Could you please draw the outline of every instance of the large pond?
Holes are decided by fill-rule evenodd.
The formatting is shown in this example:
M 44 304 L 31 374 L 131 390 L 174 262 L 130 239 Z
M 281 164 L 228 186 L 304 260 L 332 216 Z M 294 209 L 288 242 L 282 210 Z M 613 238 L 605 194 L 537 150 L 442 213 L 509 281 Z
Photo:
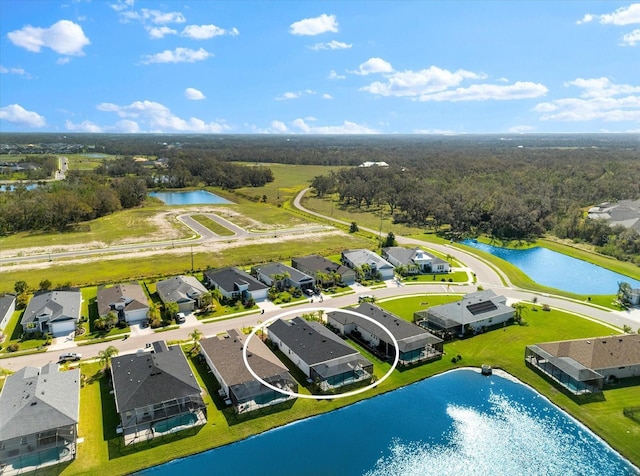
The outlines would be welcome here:
M 640 282 L 631 278 L 576 258 L 541 247 L 537 247 L 526 249 L 509 249 L 476 242 L 472 240 L 466 240 L 461 243 L 492 254 L 516 266 L 534 281 L 539 284 L 561 290 L 582 295 L 616 294 L 618 290 L 618 283 L 624 281 L 629 283 L 632 288 L 640 288 Z
M 230 204 L 231 202 L 215 194 L 202 190 L 196 190 L 198 191 L 176 192 L 150 192 L 149 196 L 158 198 L 166 204 L 171 206 L 178 205 L 191 205 L 214 204 Z
M 140 475 L 155 476 L 182 474 L 201 474 L 214 469 L 217 474 L 249 475 L 415 475 L 511 475 L 614 476 L 637 475 L 639 471 L 589 430 L 530 388 L 505 376 L 483 377 L 478 370 L 463 369 L 446 373 L 335 411 L 288 425 L 239 442 L 143 471 Z

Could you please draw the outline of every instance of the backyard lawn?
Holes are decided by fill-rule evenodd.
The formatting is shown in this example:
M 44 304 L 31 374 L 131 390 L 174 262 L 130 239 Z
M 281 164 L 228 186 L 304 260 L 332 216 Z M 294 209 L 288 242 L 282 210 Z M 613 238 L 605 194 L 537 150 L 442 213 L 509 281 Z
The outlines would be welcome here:
M 640 459 L 636 443 L 640 438 L 640 425 L 623 416 L 623 407 L 640 406 L 640 394 L 636 385 L 609 389 L 604 392 L 605 400 L 587 403 L 579 402 L 561 392 L 543 377 L 527 367 L 524 362 L 524 348 L 527 344 L 572 338 L 592 337 L 611 334 L 611 329 L 594 322 L 555 310 L 544 312 L 529 304 L 525 313 L 526 326 L 511 326 L 445 345 L 446 356 L 441 360 L 406 370 L 397 370 L 379 386 L 364 395 L 369 397 L 415 382 L 437 373 L 462 366 L 478 367 L 484 364 L 500 367 L 536 389 L 590 427 L 638 466 Z M 126 474 L 145 467 L 232 442 L 302 418 L 332 410 L 357 401 L 358 396 L 328 401 L 302 399 L 270 409 L 239 417 L 223 407 L 217 396 L 212 399 L 218 387 L 211 373 L 201 364 L 191 358 L 197 379 L 206 391 L 205 400 L 208 412 L 208 423 L 196 431 L 185 431 L 169 439 L 141 444 L 124 451 L 118 444 L 114 431 L 117 420 L 114 411 L 113 395 L 109 394 L 104 377 L 97 372 L 98 364 L 82 365 L 82 372 L 89 377 L 96 376 L 95 382 L 85 384 L 81 396 L 81 435 L 86 441 L 79 445 L 78 460 L 64 469 L 63 474 L 94 474 L 98 470 L 110 475 Z M 389 300 L 379 304 L 406 319 L 416 310 L 423 308 L 424 297 L 416 296 L 410 298 Z M 375 375 L 384 375 L 390 365 L 367 355 L 374 363 Z M 456 296 L 430 296 L 428 305 L 433 305 L 456 299 Z M 451 356 L 459 355 L 463 358 L 457 364 L 451 363 Z M 190 344 L 182 348 L 189 350 Z

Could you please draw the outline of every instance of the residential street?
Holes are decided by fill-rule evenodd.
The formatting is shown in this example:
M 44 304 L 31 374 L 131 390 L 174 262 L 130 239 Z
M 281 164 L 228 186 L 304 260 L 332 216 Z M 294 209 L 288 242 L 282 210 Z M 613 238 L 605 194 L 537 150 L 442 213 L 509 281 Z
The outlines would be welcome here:
M 503 278 L 491 266 L 480 259 L 453 246 L 429 244 L 429 248 L 448 254 L 468 266 L 469 270 L 476 274 L 477 283 L 457 284 L 441 283 L 398 285 L 394 280 L 388 280 L 386 288 L 372 289 L 358 285 L 353 286 L 355 294 L 332 297 L 324 295 L 322 305 L 316 296 L 313 302 L 307 302 L 291 308 L 281 309 L 269 302 L 259 303 L 264 315 L 259 311 L 231 319 L 227 316 L 203 325 L 192 316 L 177 329 L 161 332 L 153 332 L 150 328 L 143 329 L 133 328 L 130 336 L 124 339 L 89 345 L 77 346 L 75 342 L 65 342 L 63 338 L 56 339 L 56 343 L 46 352 L 4 359 L 0 360 L 0 366 L 15 371 L 26 365 L 41 366 L 51 361 L 57 361 L 59 354 L 66 348 L 83 354 L 83 358 L 89 358 L 96 355 L 110 345 L 117 347 L 120 354 L 135 352 L 154 340 L 188 340 L 191 332 L 197 327 L 208 337 L 233 328 L 252 327 L 280 313 L 294 309 L 304 314 L 305 309 L 318 307 L 339 308 L 357 303 L 358 294 L 369 294 L 375 296 L 378 301 L 392 299 L 397 296 L 418 295 L 424 294 L 427 301 L 429 294 L 443 294 L 450 293 L 463 294 L 476 291 L 479 284 L 486 289 L 491 289 L 513 301 L 530 301 L 536 296 L 538 304 L 547 304 L 553 308 L 557 308 L 608 324 L 613 331 L 629 324 L 633 330 L 640 328 L 640 309 L 627 312 L 616 312 L 594 306 L 590 304 L 560 297 L 520 290 L 503 284 Z M 307 213 L 316 215 L 329 220 L 333 220 L 305 209 L 300 204 L 300 200 L 307 188 L 296 197 L 294 205 Z M 424 245 L 424 242 L 396 236 L 398 243 L 405 245 Z M 373 229 L 367 231 L 377 233 Z

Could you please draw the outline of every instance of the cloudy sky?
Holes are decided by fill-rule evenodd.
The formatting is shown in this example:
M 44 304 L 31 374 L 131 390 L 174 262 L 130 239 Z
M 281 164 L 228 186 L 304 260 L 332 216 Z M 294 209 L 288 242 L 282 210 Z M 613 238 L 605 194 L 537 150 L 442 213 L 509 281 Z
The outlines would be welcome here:
M 629 132 L 640 132 L 640 3 L 609 1 L 316 1 L 258 1 L 20 0 L 0 0 L 0 132 L 21 131 L 319 134 L 412 133 Z

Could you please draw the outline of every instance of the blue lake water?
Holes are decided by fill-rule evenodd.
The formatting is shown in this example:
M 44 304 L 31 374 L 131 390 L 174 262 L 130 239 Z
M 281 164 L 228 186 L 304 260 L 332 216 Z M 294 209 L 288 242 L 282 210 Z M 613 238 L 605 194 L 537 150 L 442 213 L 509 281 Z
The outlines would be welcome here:
M 492 254 L 516 266 L 534 281 L 539 284 L 561 290 L 582 295 L 616 294 L 618 290 L 618 283 L 622 281 L 628 282 L 632 288 L 640 288 L 640 282 L 629 277 L 625 276 L 576 258 L 541 247 L 537 247 L 526 249 L 509 249 L 476 242 L 470 240 L 466 240 L 461 243 Z
M 17 185 L 4 184 L 0 186 L 0 192 L 13 191 L 15 190 L 16 186 Z M 23 186 L 28 190 L 33 190 L 38 187 L 38 183 L 30 183 Z
M 160 476 L 180 474 L 203 474 L 214 469 L 219 474 L 248 475 L 365 475 L 369 476 L 408 475 L 513 475 L 612 476 L 639 475 L 638 470 L 587 429 L 528 387 L 511 379 L 498 376 L 485 377 L 475 370 L 463 369 L 446 373 L 338 410 L 278 428 L 236 443 L 145 470 L 137 476 Z
M 232 202 L 212 193 L 202 190 L 196 190 L 198 191 L 176 192 L 150 192 L 149 196 L 158 198 L 166 204 L 171 206 L 178 205 L 190 205 L 213 204 L 231 204 Z

